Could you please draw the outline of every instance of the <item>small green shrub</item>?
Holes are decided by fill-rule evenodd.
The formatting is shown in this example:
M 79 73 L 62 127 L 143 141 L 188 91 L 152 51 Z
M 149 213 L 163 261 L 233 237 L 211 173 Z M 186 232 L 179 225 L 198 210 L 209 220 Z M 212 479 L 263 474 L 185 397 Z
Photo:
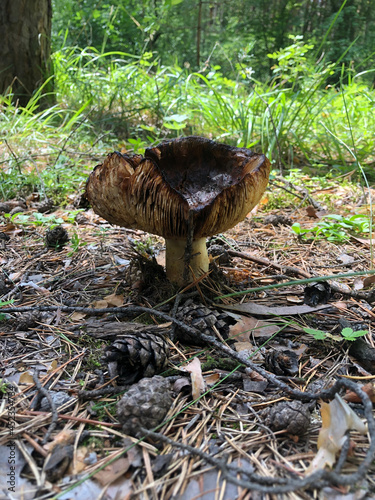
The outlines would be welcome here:
M 305 228 L 301 227 L 300 223 L 295 223 L 290 227 L 298 237 L 302 239 L 308 238 L 312 236 L 319 239 L 326 239 L 329 241 L 336 243 L 341 243 L 349 240 L 352 234 L 361 235 L 370 231 L 370 222 L 369 218 L 362 215 L 354 215 L 350 217 L 344 217 L 340 215 L 330 214 L 332 215 L 327 215 L 315 226 L 311 228 Z

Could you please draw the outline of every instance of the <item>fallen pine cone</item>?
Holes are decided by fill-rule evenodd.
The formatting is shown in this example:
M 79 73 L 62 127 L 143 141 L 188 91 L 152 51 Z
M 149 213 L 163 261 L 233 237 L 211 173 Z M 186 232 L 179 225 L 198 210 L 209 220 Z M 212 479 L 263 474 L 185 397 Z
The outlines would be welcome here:
M 265 423 L 269 427 L 274 431 L 285 430 L 290 434 L 298 436 L 305 434 L 307 432 L 310 422 L 310 412 L 307 405 L 297 400 L 291 401 L 283 401 L 275 404 L 268 410 Z
M 225 313 L 207 307 L 201 304 L 195 304 L 190 298 L 178 311 L 175 318 L 196 329 L 201 333 L 218 338 L 217 331 L 225 341 L 228 337 L 229 327 L 233 320 Z M 191 335 L 184 330 L 177 328 L 175 334 L 177 339 L 183 343 L 198 345 L 204 345 L 204 343 L 198 338 L 193 335 Z
M 117 417 L 122 426 L 124 433 L 137 437 L 142 435 L 141 428 L 152 429 L 161 423 L 167 414 L 173 402 L 170 382 L 166 379 L 157 375 L 151 378 L 145 378 L 132 386 L 119 402 L 117 406 Z
M 169 355 L 169 347 L 167 342 L 161 335 L 139 332 L 132 334 L 125 334 L 117 338 L 115 342 L 106 348 L 103 359 L 108 365 L 108 370 L 111 378 L 118 376 L 118 382 L 121 384 L 131 384 L 139 380 L 144 377 L 151 377 L 163 371 L 167 366 Z
M 69 236 L 67 231 L 61 226 L 59 225 L 47 230 L 45 236 L 45 243 L 48 248 L 52 248 L 59 249 L 69 242 Z

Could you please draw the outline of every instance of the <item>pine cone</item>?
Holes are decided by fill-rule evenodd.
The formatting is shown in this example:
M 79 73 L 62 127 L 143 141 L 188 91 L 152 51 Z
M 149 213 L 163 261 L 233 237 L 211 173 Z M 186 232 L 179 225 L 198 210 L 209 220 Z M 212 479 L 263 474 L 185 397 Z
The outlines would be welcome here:
M 46 247 L 58 249 L 63 247 L 69 241 L 69 237 L 67 232 L 62 226 L 58 225 L 53 228 L 46 231 L 45 238 Z
M 35 203 L 34 202 L 33 207 L 37 209 L 39 213 L 44 213 L 52 211 L 52 210 L 54 207 L 54 203 L 52 199 L 49 199 L 47 198 L 41 202 Z
M 143 434 L 139 428 L 143 427 L 148 429 L 152 429 L 162 422 L 173 402 L 169 380 L 157 375 L 151 378 L 145 378 L 133 385 L 120 401 L 117 406 L 117 415 L 118 419 L 123 426 L 123 431 L 127 434 L 132 435 L 137 437 Z
M 160 335 L 141 332 L 134 334 L 125 334 L 117 338 L 115 342 L 106 349 L 103 360 L 108 364 L 108 370 L 111 377 L 118 376 L 118 382 L 122 384 L 131 384 L 139 380 L 144 377 L 151 377 L 156 374 L 161 372 L 166 368 L 169 355 L 169 347 L 165 339 Z
M 295 375 L 298 371 L 299 367 L 298 362 L 298 358 L 297 354 L 293 351 L 289 350 L 270 350 L 265 356 L 265 368 L 269 371 L 278 375 Z
M 268 410 L 265 422 L 273 431 L 285 430 L 292 435 L 302 435 L 307 432 L 310 422 L 311 415 L 307 404 L 305 404 L 297 400 L 291 401 L 284 401 L 277 403 Z
M 224 339 L 228 339 L 229 329 L 229 325 L 233 323 L 232 319 L 225 313 L 222 313 L 214 309 L 210 309 L 202 304 L 196 304 L 190 299 L 179 309 L 175 318 L 196 329 L 201 333 L 212 336 L 217 337 L 215 330 L 216 329 Z M 184 343 L 196 345 L 205 345 L 205 343 L 198 338 L 178 328 L 177 328 L 175 332 L 177 339 Z

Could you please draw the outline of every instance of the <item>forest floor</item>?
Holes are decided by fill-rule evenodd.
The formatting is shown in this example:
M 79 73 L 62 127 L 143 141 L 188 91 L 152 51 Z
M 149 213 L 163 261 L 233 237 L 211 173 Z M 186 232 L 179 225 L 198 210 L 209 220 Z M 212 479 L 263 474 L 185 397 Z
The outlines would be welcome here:
M 298 221 L 302 228 L 315 227 L 325 213 L 341 214 L 345 219 L 366 209 L 362 190 L 349 183 L 344 186 L 333 182 L 327 187 L 311 188 L 302 195 L 286 184 L 291 194 L 273 186 L 254 215 L 208 244 L 214 254 L 211 275 L 182 292 L 170 286 L 150 255 L 153 251 L 159 264 L 163 265 L 163 239 L 140 232 L 112 226 L 89 210 L 57 209 L 41 215 L 31 199 L 19 217 L 2 219 L 0 246 L 0 358 L 1 362 L 0 405 L 0 498 L 118 499 L 241 500 L 259 498 L 291 498 L 357 499 L 375 497 L 374 430 L 371 400 L 375 376 L 374 313 L 371 274 L 341 277 L 336 280 L 300 283 L 272 288 L 288 281 L 369 271 L 373 266 L 370 234 L 355 234 L 338 244 L 335 234 L 345 226 L 330 226 L 333 240 L 297 237 L 290 226 Z M 157 378 L 147 384 L 155 391 L 162 387 L 160 399 L 151 400 L 155 406 L 164 404 L 163 391 L 171 396 L 169 407 L 160 408 L 161 424 L 148 435 L 146 414 L 137 416 L 143 427 L 123 429 L 116 409 L 118 402 L 138 380 L 159 372 L 167 380 L 167 387 Z M 58 223 L 69 232 L 70 242 L 58 249 L 46 247 L 47 226 Z M 317 455 L 317 439 L 324 415 L 321 449 L 329 456 L 328 438 L 333 434 L 333 454 L 343 452 L 333 469 L 320 469 L 326 458 Z M 269 288 L 220 299 L 224 295 L 265 286 Z M 351 411 L 369 425 L 364 434 Z M 346 430 L 355 427 L 348 440 Z M 137 406 L 136 395 L 129 405 Z M 364 386 L 367 397 L 357 388 Z

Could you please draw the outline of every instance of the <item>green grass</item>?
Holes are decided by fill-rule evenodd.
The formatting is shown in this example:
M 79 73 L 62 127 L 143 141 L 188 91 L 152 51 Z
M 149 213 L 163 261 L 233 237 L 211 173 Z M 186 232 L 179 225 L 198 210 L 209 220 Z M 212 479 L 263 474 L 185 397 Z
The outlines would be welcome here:
M 269 56 L 278 61 L 273 68 L 274 76 L 266 83 L 254 81 L 250 70 L 237 63 L 237 79 L 227 79 L 219 66 L 211 66 L 201 73 L 190 72 L 188 68 L 160 66 L 151 52 L 140 57 L 120 52 L 103 54 L 92 48 L 65 47 L 53 54 L 55 73 L 56 105 L 40 112 L 38 105 L 43 89 L 38 92 L 26 108 L 20 108 L 12 104 L 10 96 L 0 98 L 0 195 L 4 199 L 37 191 L 63 205 L 68 202 L 68 195 L 83 186 L 89 172 L 107 152 L 124 147 L 128 150 L 142 153 L 145 148 L 167 138 L 193 134 L 200 135 L 241 147 L 249 147 L 267 154 L 276 169 L 281 164 L 286 169 L 296 168 L 314 171 L 316 175 L 341 175 L 353 170 L 361 177 L 360 165 L 371 180 L 375 179 L 371 163 L 375 161 L 373 143 L 375 90 L 361 82 L 361 76 L 343 68 L 347 84 L 335 87 L 324 87 L 325 80 L 340 63 L 313 62 L 313 46 L 304 43 L 300 37 L 293 37 L 289 46 Z

